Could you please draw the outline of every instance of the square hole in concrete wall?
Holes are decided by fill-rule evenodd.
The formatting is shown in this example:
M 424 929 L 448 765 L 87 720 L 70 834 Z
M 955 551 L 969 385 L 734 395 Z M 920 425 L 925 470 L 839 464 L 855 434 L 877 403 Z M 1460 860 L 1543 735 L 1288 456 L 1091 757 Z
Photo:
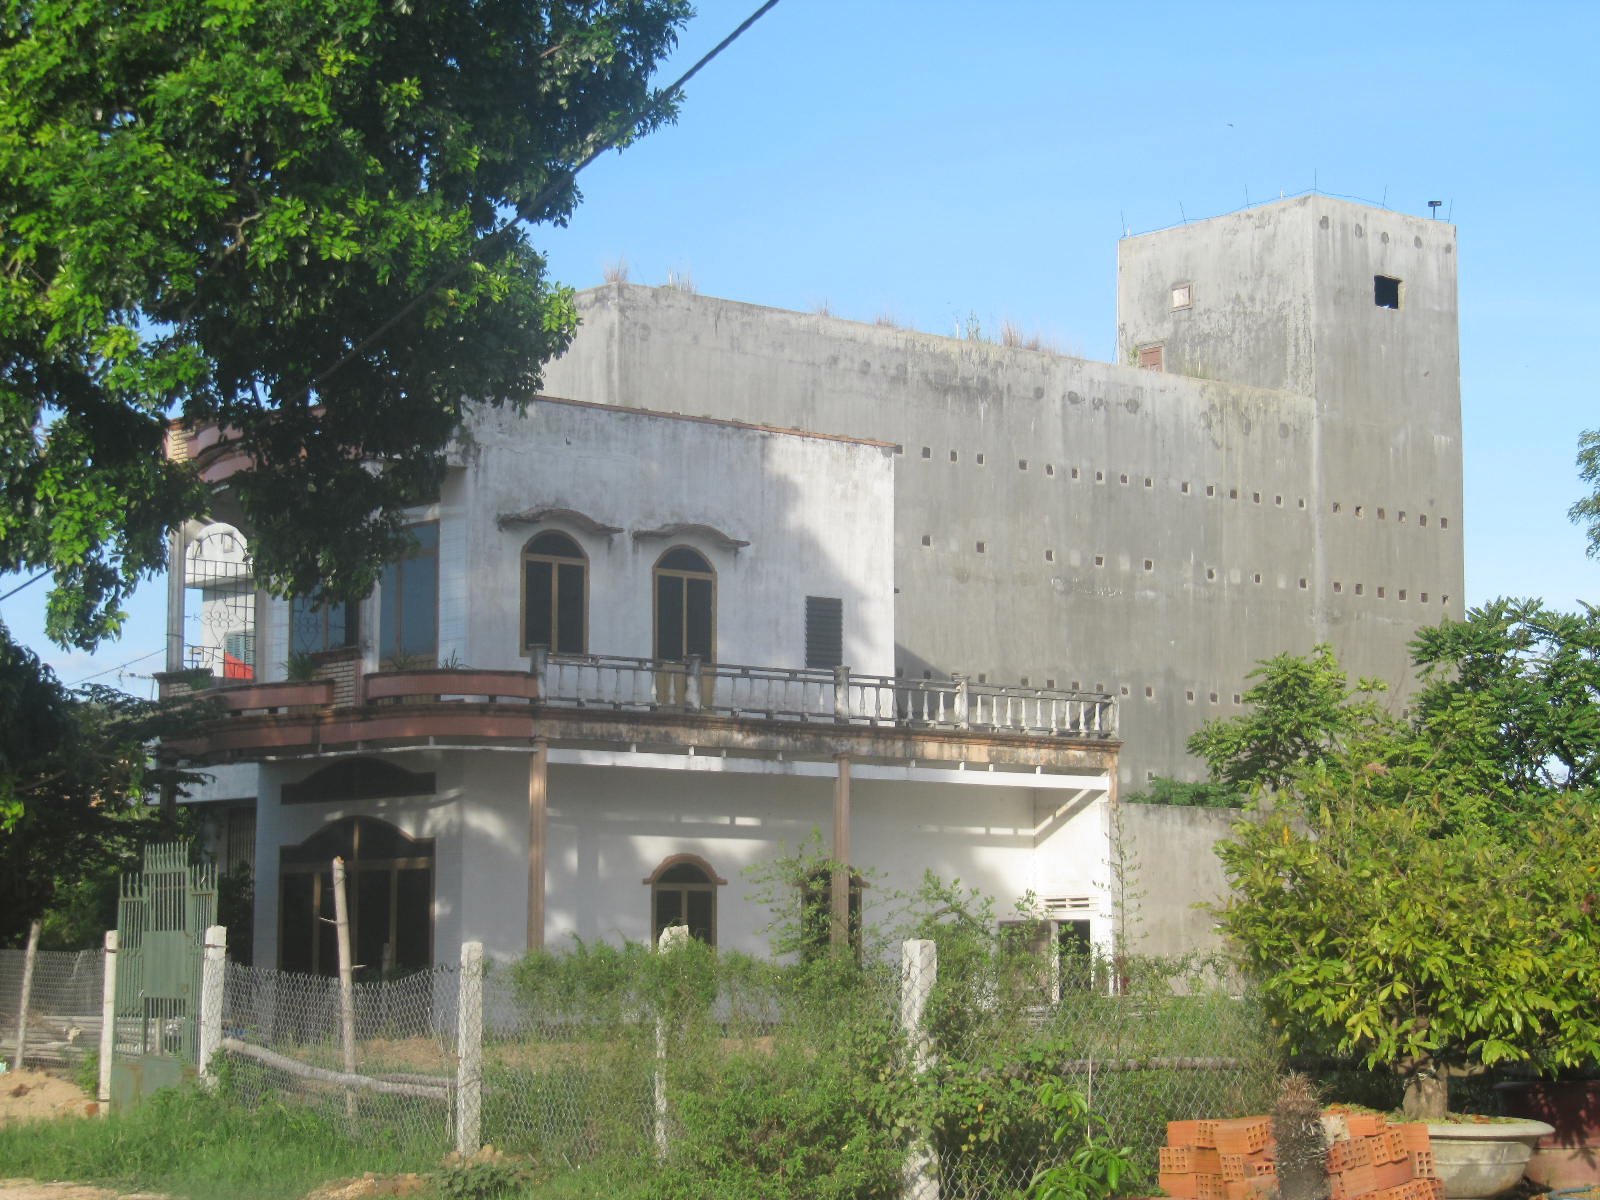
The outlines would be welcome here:
M 1425 527 L 1428 522 L 1428 518 L 1426 514 L 1419 514 L 1418 521 L 1419 526 Z
M 1356 505 L 1354 511 L 1354 515 L 1358 518 L 1364 518 L 1365 512 L 1363 505 Z
M 1129 481 L 1129 476 L 1124 473 L 1119 475 L 1119 483 L 1123 485 L 1127 485 Z
M 1187 702 L 1193 703 L 1195 700 L 1195 692 L 1187 689 L 1185 694 Z
M 1239 493 L 1237 488 L 1229 488 L 1229 497 L 1230 501 L 1237 501 Z
M 1207 484 L 1205 490 L 1205 495 L 1208 497 L 1214 497 L 1215 493 L 1215 485 Z
M 1144 487 L 1148 489 L 1153 487 L 1153 479 L 1150 477 L 1145 477 L 1143 483 L 1144 483 Z
M 1401 306 L 1401 297 L 1402 281 L 1397 278 L 1381 275 L 1374 275 L 1374 302 L 1377 307 L 1398 310 Z
M 1283 504 L 1283 497 L 1280 495 L 1274 495 L 1274 505 L 1281 508 Z
M 931 447 L 925 446 L 921 450 L 921 457 L 924 459 L 931 459 Z
M 1099 483 L 1104 482 L 1104 474 L 1103 470 L 1095 470 L 1095 482 Z
M 1334 581 L 1332 585 L 1332 589 L 1335 594 L 1341 594 L 1343 589 L 1341 581 Z
M 975 459 L 976 465 L 982 466 L 985 465 L 985 455 L 981 452 L 976 454 Z
M 1187 480 L 1180 483 L 1180 493 L 1186 495 L 1190 493 L 1190 484 Z
M 1093 561 L 1096 568 L 1104 566 L 1105 559 L 1103 555 L 1095 555 Z
M 1261 501 L 1261 493 L 1257 492 L 1252 492 L 1252 503 L 1260 505 Z
M 953 449 L 949 451 L 949 461 L 952 463 L 957 463 L 959 458 L 958 450 Z
M 1448 518 L 1444 517 L 1439 517 L 1439 525 L 1441 529 L 1448 529 Z
M 1448 606 L 1450 599 L 1449 594 L 1442 594 L 1440 602 L 1442 606 Z
M 1377 510 L 1377 520 L 1386 520 L 1386 509 L 1380 506 Z
M 1020 686 L 1025 687 L 1030 686 L 1029 677 L 1025 675 L 1020 678 Z
M 921 545 L 925 547 L 931 546 L 931 535 L 925 534 L 921 538 Z
M 1045 465 L 1045 472 L 1047 476 L 1053 476 L 1054 472 L 1054 468 L 1053 464 L 1047 463 Z
M 1299 498 L 1297 503 L 1297 507 L 1303 511 L 1306 507 L 1306 500 L 1303 498 Z
M 1259 573 L 1253 573 L 1253 582 L 1258 585 L 1262 583 L 1262 575 Z
M 1214 704 L 1219 701 L 1219 694 L 1216 692 L 1209 692 L 1209 701 Z
M 1018 460 L 1018 466 L 1019 470 L 1025 471 L 1029 469 L 1029 462 L 1026 458 Z
M 1153 571 L 1153 560 L 1145 559 L 1143 562 L 1143 569 L 1147 572 Z
M 1147 699 L 1154 698 L 1154 691 L 1153 687 L 1147 685 L 1144 689 L 1144 694 Z
M 987 683 L 987 677 L 986 673 L 980 673 L 978 676 L 978 681 L 981 685 Z
M 1332 501 L 1331 512 L 1336 515 L 1342 512 L 1342 504 L 1338 501 Z
M 1125 697 L 1130 694 L 1130 688 L 1126 685 L 1121 685 L 1119 689 L 1120 695 Z
M 1242 704 L 1242 693 L 1234 693 L 1232 697 L 1232 703 L 1237 706 Z
M 1080 685 L 1079 681 L 1075 680 L 1071 681 L 1069 690 L 1076 691 L 1080 690 Z
M 1045 562 L 1054 562 L 1054 553 L 1053 549 L 1048 549 L 1044 551 Z
M 981 554 L 986 553 L 986 543 L 982 541 L 978 541 L 976 544 L 976 553 Z
M 1398 510 L 1396 519 L 1398 523 L 1405 523 L 1407 518 L 1407 514 L 1405 510 Z
M 1381 585 L 1377 587 L 1376 592 L 1377 598 L 1382 599 L 1386 598 L 1386 587 Z
M 1053 678 L 1047 678 L 1046 683 L 1047 690 L 1048 689 L 1054 690 L 1056 686 L 1056 680 Z
M 1308 579 L 1304 577 L 1298 578 L 1298 588 L 1305 591 L 1308 587 Z
M 1424 591 L 1419 594 L 1419 602 L 1423 603 L 1427 603 L 1429 599 L 1429 592 Z
M 1207 567 L 1205 575 L 1208 581 L 1214 581 L 1216 577 L 1216 569 L 1213 567 Z
M 1079 468 L 1073 466 L 1070 470 L 1070 478 L 1074 480 L 1078 479 L 1080 476 Z
M 897 455 L 903 454 L 904 448 L 902 444 L 894 444 L 893 453 Z
M 1355 594 L 1359 596 L 1364 594 L 1364 584 L 1358 582 L 1355 586 Z
M 1398 590 L 1397 597 L 1399 601 L 1406 601 L 1408 597 L 1408 590 L 1403 588 Z

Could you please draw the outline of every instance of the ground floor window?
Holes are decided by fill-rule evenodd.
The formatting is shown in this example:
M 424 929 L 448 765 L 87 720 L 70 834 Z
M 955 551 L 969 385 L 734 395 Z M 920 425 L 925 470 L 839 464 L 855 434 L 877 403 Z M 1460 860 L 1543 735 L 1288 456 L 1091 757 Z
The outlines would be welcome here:
M 332 858 L 345 859 L 352 956 L 358 979 L 426 968 L 432 964 L 434 843 L 431 839 L 413 839 L 383 820 L 356 817 L 334 822 L 298 845 L 280 850 L 279 963 L 281 970 L 330 975 L 338 971 L 338 958 L 332 878 Z
M 665 861 L 643 882 L 651 888 L 652 944 L 657 944 L 664 930 L 676 926 L 687 926 L 692 937 L 708 945 L 716 946 L 717 887 L 724 885 L 726 880 L 718 877 L 705 860 L 693 855 L 675 855 Z

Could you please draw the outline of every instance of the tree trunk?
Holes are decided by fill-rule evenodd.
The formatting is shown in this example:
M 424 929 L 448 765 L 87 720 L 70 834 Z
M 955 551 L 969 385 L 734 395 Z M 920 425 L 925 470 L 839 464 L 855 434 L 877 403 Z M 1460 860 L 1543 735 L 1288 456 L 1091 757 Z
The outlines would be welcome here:
M 1402 1113 L 1410 1121 L 1435 1122 L 1444 1120 L 1448 1106 L 1448 1088 L 1446 1075 L 1430 1060 L 1419 1060 L 1402 1070 L 1404 1085 Z

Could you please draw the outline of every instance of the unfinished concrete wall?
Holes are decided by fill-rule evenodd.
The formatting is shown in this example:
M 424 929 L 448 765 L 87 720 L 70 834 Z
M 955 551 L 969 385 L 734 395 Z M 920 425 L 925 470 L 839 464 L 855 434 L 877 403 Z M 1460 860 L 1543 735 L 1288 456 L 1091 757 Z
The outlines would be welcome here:
M 1226 879 L 1213 847 L 1227 836 L 1241 814 L 1232 810 L 1123 803 L 1119 813 L 1126 865 L 1124 884 L 1128 896 L 1130 949 L 1134 954 L 1160 956 L 1217 950 L 1222 946 L 1213 918 L 1204 905 L 1220 902 L 1227 893 Z
M 896 442 L 895 556 L 897 663 L 900 671 L 1108 691 L 1122 702 L 1123 787 L 1141 787 L 1151 774 L 1196 775 L 1183 743 L 1206 719 L 1235 715 L 1255 661 L 1331 639 L 1354 669 L 1400 681 L 1407 673 L 1406 644 L 1419 627 L 1461 612 L 1460 457 L 1453 253 L 1449 229 L 1316 196 L 1123 243 L 1124 334 L 1129 347 L 1156 339 L 1170 346 L 1164 373 L 747 305 L 666 289 L 610 285 L 579 296 L 584 326 L 570 352 L 545 372 L 550 394 Z M 1406 279 L 1401 310 L 1374 309 L 1372 273 L 1389 267 Z M 1174 316 L 1171 286 L 1192 282 L 1191 309 Z M 1365 215 L 1374 237 L 1343 231 Z

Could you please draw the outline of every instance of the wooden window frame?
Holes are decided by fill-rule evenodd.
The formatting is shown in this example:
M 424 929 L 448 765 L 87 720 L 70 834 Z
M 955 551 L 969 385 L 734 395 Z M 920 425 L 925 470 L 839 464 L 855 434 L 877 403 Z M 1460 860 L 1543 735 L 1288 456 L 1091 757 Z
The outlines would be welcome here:
M 657 558 L 652 569 L 650 599 L 652 614 L 652 657 L 664 661 L 687 661 L 688 579 L 702 579 L 710 582 L 710 653 L 704 661 L 717 661 L 719 602 L 717 572 L 709 557 L 693 545 L 681 543 L 669 547 Z M 683 615 L 684 627 L 681 631 L 684 654 L 681 660 L 665 660 L 660 654 L 660 621 L 659 582 L 660 578 L 675 578 L 683 580 Z M 706 564 L 707 570 L 703 572 L 661 566 L 662 562 L 669 556 L 679 550 L 690 551 Z
M 708 945 L 714 948 L 718 945 L 719 930 L 717 889 L 726 885 L 727 880 L 717 874 L 708 861 L 699 855 L 688 853 L 680 853 L 666 857 L 642 883 L 650 888 L 648 917 L 653 945 L 664 930 L 656 930 L 657 897 L 662 891 L 678 893 L 702 892 L 709 893 L 711 900 L 710 924 Z M 705 881 L 700 883 L 672 882 L 663 883 L 661 879 L 668 871 L 680 866 L 689 866 L 703 873 Z M 686 898 L 681 909 L 686 913 L 688 904 Z
M 441 581 L 439 567 L 439 521 L 435 519 L 415 523 L 406 527 L 407 533 L 429 527 L 436 531 L 431 548 L 420 549 L 390 564 L 384 573 L 384 583 L 390 583 L 388 577 L 392 570 L 392 584 L 394 591 L 394 632 L 397 636 L 405 627 L 403 574 L 407 564 L 430 557 L 434 565 L 433 634 L 431 655 L 436 666 L 439 649 L 439 587 Z M 388 664 L 400 657 L 409 656 L 410 652 L 401 651 L 397 654 L 394 646 L 383 644 L 382 602 L 380 597 L 378 628 L 378 651 L 380 664 Z M 428 658 L 430 654 L 423 652 L 420 657 Z
M 521 557 L 521 601 L 519 611 L 519 640 L 522 654 L 530 656 L 541 643 L 528 641 L 527 611 L 528 607 L 528 565 L 533 562 L 551 563 L 551 614 L 552 620 L 550 653 L 587 654 L 589 645 L 590 607 L 590 559 L 577 538 L 563 530 L 549 529 L 536 534 L 524 544 Z M 576 566 L 581 570 L 582 588 L 582 627 L 577 651 L 557 650 L 557 644 L 561 632 L 559 610 L 559 579 L 561 566 Z M 536 541 L 551 534 L 555 534 L 567 540 L 578 553 L 576 557 L 534 552 L 532 548 Z

